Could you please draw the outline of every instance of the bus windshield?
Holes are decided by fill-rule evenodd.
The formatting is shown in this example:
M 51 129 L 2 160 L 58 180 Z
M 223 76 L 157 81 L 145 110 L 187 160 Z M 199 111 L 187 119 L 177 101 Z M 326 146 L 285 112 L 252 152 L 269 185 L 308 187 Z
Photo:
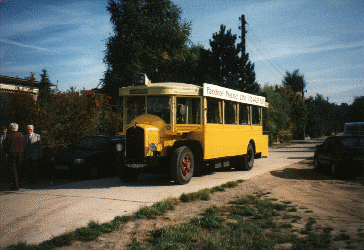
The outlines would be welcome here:
M 159 117 L 164 120 L 166 124 L 170 123 L 170 114 L 169 97 L 167 96 L 158 96 L 152 97 L 154 96 L 151 96 L 147 97 L 147 114 L 154 115 Z
M 169 96 L 148 96 L 146 99 L 145 96 L 136 96 L 132 97 L 129 97 L 127 101 L 127 125 L 136 117 L 144 114 L 148 114 L 157 116 L 164 120 L 166 124 L 170 123 L 170 115 Z M 147 104 L 145 109 L 145 100 Z

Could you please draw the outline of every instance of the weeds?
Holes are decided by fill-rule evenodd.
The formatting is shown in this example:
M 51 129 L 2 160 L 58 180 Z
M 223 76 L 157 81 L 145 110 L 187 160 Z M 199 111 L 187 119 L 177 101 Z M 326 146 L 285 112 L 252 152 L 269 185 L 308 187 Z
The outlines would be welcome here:
M 298 230 L 293 228 L 292 222 L 278 223 L 275 219 L 289 219 L 297 221 L 302 217 L 287 213 L 293 206 L 288 206 L 291 202 L 275 203 L 271 199 L 265 198 L 265 194 L 257 194 L 239 198 L 229 202 L 229 205 L 221 207 L 214 206 L 207 208 L 201 216 L 194 216 L 189 223 L 185 223 L 166 227 L 153 232 L 152 237 L 145 242 L 133 242 L 129 247 L 133 249 L 274 249 L 277 244 L 283 244 L 288 243 L 292 245 L 292 249 L 326 249 L 331 243 L 331 233 L 332 229 L 328 228 L 320 229 L 314 227 L 316 220 L 312 217 L 307 220 L 304 231 L 304 236 L 297 236 Z

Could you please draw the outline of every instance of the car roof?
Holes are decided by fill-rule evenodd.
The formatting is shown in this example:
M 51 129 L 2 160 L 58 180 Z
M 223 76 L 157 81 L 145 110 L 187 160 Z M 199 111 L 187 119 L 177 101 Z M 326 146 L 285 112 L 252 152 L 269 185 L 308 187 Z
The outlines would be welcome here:
M 112 139 L 110 140 L 125 139 L 125 136 L 116 136 L 100 135 L 89 135 L 91 136 L 86 136 L 83 138 L 92 137 L 107 138 Z

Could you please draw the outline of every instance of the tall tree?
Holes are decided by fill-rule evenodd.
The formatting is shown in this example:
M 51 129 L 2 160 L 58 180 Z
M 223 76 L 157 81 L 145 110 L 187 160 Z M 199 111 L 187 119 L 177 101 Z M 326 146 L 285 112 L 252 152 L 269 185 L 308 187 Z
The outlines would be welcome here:
M 212 70 L 211 75 L 213 82 L 219 85 L 229 87 L 234 84 L 238 82 L 239 62 L 239 50 L 235 44 L 237 36 L 232 34 L 230 29 L 226 31 L 226 26 L 222 25 L 220 27 L 220 31 L 213 34 L 212 39 L 213 40 L 209 40 L 211 48 L 211 56 Z
M 236 44 L 237 35 L 231 33 L 231 29 L 226 30 L 226 26 L 222 25 L 221 24 L 219 32 L 214 33 L 210 42 L 211 50 L 202 49 L 200 55 L 200 72 L 203 79 L 199 78 L 199 81 L 213 83 L 222 86 L 250 93 L 256 93 L 261 89 L 255 78 L 254 65 L 249 60 L 249 56 L 247 53 L 241 54 L 240 48 L 241 44 Z
M 114 35 L 108 39 L 106 53 L 104 61 L 108 67 L 102 80 L 103 90 L 113 96 L 117 95 L 119 87 L 132 85 L 134 76 L 137 74 L 145 73 L 153 82 L 166 80 L 173 81 L 181 81 L 189 77 L 188 71 L 183 70 L 185 60 L 194 59 L 189 54 L 187 45 L 191 27 L 190 23 L 181 21 L 181 17 L 182 11 L 169 0 L 109 0 L 107 8 L 111 15 L 111 21 L 113 25 Z
M 351 106 L 350 104 L 350 118 L 349 118 L 351 122 L 364 122 L 364 96 L 360 96 L 358 97 L 354 97 L 354 101 L 353 102 Z
M 249 54 L 245 53 L 242 57 L 241 61 L 243 66 L 241 67 L 239 84 L 237 89 L 247 93 L 256 94 L 260 91 L 260 86 L 257 82 L 256 79 L 255 70 L 255 66 L 249 59 Z
M 48 77 L 46 69 L 42 69 L 43 74 L 40 74 L 41 78 L 40 84 L 39 87 L 39 93 L 38 100 L 41 102 L 46 102 L 51 92 L 51 82 Z
M 304 90 L 307 84 L 304 78 L 304 75 L 299 74 L 299 70 L 297 69 L 291 73 L 287 71 L 286 70 L 286 74 L 283 79 L 282 82 L 284 86 L 288 86 L 291 87 L 292 90 L 297 93 L 301 93 L 303 97 L 304 95 Z

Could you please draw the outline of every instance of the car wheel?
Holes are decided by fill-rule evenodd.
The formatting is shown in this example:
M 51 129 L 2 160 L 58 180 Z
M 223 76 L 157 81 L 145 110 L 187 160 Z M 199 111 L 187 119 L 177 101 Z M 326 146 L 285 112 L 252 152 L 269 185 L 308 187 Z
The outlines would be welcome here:
M 173 152 L 171 164 L 171 177 L 174 182 L 181 185 L 183 184 L 187 184 L 191 179 L 193 175 L 194 169 L 194 157 L 192 152 L 189 147 L 185 146 L 183 146 L 178 148 Z
M 90 170 L 89 175 L 91 179 L 95 179 L 99 178 L 99 168 L 97 166 L 93 166 Z
M 339 168 L 337 164 L 336 163 L 332 163 L 331 166 L 331 177 L 334 178 L 338 178 L 339 176 Z
M 319 162 L 318 158 L 316 157 L 315 156 L 314 163 L 314 169 L 319 172 L 322 170 L 322 167 L 320 163 Z

